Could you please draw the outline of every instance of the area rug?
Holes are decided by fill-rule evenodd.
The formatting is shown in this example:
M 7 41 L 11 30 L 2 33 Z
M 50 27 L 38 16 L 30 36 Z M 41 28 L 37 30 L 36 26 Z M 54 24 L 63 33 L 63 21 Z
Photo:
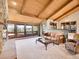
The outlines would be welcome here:
M 45 50 L 45 46 L 39 42 L 38 41 L 36 45 L 35 40 L 38 38 L 30 38 L 30 40 L 25 39 L 21 40 L 16 40 L 15 44 L 16 42 L 16 49 L 17 53 L 16 51 L 17 55 L 17 59 L 79 59 L 79 54 L 75 55 L 71 55 L 70 53 L 67 53 L 69 52 L 65 49 L 64 44 L 56 45 L 50 44 L 49 43 L 48 48 L 49 49 Z

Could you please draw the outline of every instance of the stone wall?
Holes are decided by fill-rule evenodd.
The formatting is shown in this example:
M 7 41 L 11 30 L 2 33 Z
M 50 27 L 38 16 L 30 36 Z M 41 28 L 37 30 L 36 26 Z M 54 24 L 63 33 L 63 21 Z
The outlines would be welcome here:
M 3 40 L 2 35 L 3 25 L 0 24 L 0 52 L 1 54 L 3 44 Z

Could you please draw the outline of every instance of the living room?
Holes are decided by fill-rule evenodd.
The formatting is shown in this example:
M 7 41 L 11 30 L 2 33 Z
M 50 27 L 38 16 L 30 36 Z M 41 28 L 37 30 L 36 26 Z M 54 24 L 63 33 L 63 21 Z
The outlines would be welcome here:
M 26 0 L 4 0 L 0 1 L 0 33 L 0 59 L 79 59 L 79 19 L 79 0 Z

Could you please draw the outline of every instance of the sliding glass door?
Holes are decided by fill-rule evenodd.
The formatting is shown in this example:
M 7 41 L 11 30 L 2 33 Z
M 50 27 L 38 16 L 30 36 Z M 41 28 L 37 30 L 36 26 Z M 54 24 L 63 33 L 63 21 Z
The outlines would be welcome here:
M 24 25 L 17 25 L 17 37 L 23 37 L 24 35 Z
M 27 25 L 23 24 L 25 25 L 12 24 L 8 24 L 8 34 L 9 38 L 13 38 L 16 37 L 14 38 L 18 37 L 22 37 L 31 36 L 38 35 L 39 31 L 39 27 L 37 26 L 32 25 L 34 26 L 31 25 Z
M 7 25 L 8 33 L 8 37 L 10 38 L 14 38 L 15 35 L 14 30 L 14 24 L 9 24 Z
M 39 30 L 38 26 L 33 26 L 33 35 L 38 35 L 39 31 Z
M 32 26 L 30 25 L 26 25 L 26 35 L 29 36 L 29 35 L 33 35 L 32 30 Z

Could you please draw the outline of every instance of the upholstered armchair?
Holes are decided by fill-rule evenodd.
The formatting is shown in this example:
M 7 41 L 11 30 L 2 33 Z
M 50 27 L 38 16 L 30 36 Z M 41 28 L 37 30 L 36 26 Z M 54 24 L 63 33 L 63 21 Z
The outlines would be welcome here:
M 79 34 L 73 33 L 69 33 L 68 36 L 68 38 L 65 44 L 65 47 L 66 49 L 75 53 L 79 53 Z

